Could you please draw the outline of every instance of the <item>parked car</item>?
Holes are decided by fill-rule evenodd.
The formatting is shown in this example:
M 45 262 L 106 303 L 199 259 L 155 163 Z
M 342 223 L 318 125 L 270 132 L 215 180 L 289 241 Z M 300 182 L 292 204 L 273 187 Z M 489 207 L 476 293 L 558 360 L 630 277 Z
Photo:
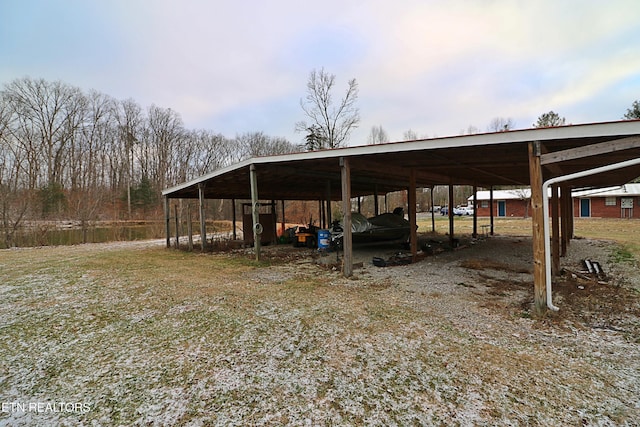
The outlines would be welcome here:
M 465 214 L 464 211 L 459 208 L 455 207 L 453 209 L 453 214 L 459 216 L 461 216 Z M 448 215 L 448 207 L 446 206 L 444 207 L 442 207 L 440 211 L 441 215 Z
M 465 207 L 460 207 L 459 209 L 462 213 L 462 215 L 473 215 L 474 213 L 474 208 L 471 206 L 463 206 Z M 454 212 L 455 214 L 455 211 Z

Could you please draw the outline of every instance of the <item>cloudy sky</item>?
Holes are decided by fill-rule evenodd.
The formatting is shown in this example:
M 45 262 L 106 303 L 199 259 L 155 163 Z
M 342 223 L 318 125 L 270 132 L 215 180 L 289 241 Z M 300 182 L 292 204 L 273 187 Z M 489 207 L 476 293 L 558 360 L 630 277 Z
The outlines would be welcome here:
M 62 81 L 86 90 L 94 89 L 120 99 L 132 98 L 145 108 L 153 104 L 180 112 L 186 127 L 207 129 L 230 136 L 255 130 L 301 143 L 303 135 L 294 133 L 295 122 L 304 119 L 300 104 L 311 69 L 323 69 L 337 77 L 336 97 L 342 95 L 350 78 L 358 81 L 361 122 L 349 145 L 365 144 L 373 126 L 382 126 L 392 140 L 400 140 L 409 128 L 421 137 L 457 135 L 472 126 L 484 132 L 495 117 L 512 118 L 516 128 L 530 128 L 540 114 L 553 110 L 573 124 L 621 119 L 634 100 L 640 99 L 640 1 L 636 0 L 367 0 L 329 0 L 310 2 L 295 0 L 0 0 L 0 86 L 24 76 Z

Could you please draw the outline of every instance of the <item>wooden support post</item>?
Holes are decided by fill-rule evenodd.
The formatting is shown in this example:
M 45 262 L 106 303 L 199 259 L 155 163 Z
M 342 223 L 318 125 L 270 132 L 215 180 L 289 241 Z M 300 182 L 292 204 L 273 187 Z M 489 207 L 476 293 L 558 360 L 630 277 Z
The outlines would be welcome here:
M 436 231 L 436 214 L 433 208 L 433 184 L 429 190 L 429 201 L 431 204 L 431 230 L 434 234 Z
M 206 220 L 205 211 L 204 184 L 198 184 L 199 204 L 199 213 L 200 227 L 201 247 L 201 251 L 204 252 L 207 250 Z
M 558 189 L 558 185 L 551 185 L 551 207 L 552 235 L 552 244 L 551 248 L 552 252 L 552 276 L 558 276 L 560 273 L 560 238 L 559 233 L 560 229 L 559 222 L 559 210 Z
M 166 248 L 170 248 L 171 245 L 170 240 L 170 200 L 167 195 L 164 198 L 164 205 L 165 221 L 166 243 Z
M 494 234 L 494 203 L 493 192 L 493 188 L 491 185 L 490 190 L 490 198 L 489 202 L 490 210 L 490 235 L 493 236 Z
M 432 232 L 435 232 L 435 220 L 434 201 L 433 193 L 434 189 L 434 186 L 431 186 L 430 189 L 430 200 L 431 212 Z
M 477 238 L 478 233 L 477 232 L 477 208 L 476 204 L 477 196 L 477 187 L 475 184 L 473 187 L 473 229 L 472 236 L 473 238 Z
M 541 149 L 539 141 L 528 143 L 530 184 L 531 188 L 532 220 L 533 260 L 534 286 L 534 307 L 536 314 L 540 315 L 546 311 L 546 266 L 545 255 L 544 232 L 543 198 L 542 189 L 543 181 L 542 170 L 540 160 Z
M 192 223 L 191 206 L 191 202 L 189 202 L 187 206 L 187 217 L 188 241 L 188 249 L 189 251 L 193 251 L 193 230 Z
M 253 231 L 255 255 L 256 262 L 261 260 L 261 242 L 262 226 L 259 222 L 259 208 L 260 208 L 258 195 L 257 176 L 255 165 L 251 163 L 250 168 L 250 184 L 251 188 L 252 210 Z
M 361 198 L 359 195 L 357 198 L 357 205 L 358 213 L 361 213 Z
M 449 231 L 449 239 L 450 247 L 453 248 L 454 246 L 454 217 L 453 213 L 454 195 L 454 188 L 451 183 L 448 187 L 448 200 L 449 198 L 448 207 Z
M 327 180 L 326 187 L 326 212 L 327 224 L 330 229 L 331 226 L 333 221 L 332 221 L 331 200 L 331 182 Z
M 375 216 L 379 215 L 379 207 L 378 192 L 377 183 L 374 187 L 374 214 Z
M 352 221 L 351 214 L 351 190 L 350 169 L 349 158 L 340 157 L 341 176 L 342 204 L 344 214 L 343 223 L 343 273 L 345 277 L 350 277 L 353 273 L 353 257 L 352 230 L 351 225 Z
M 236 207 L 236 200 L 234 199 L 233 198 L 231 202 L 232 206 L 232 224 L 233 232 L 232 230 L 233 236 L 233 240 L 237 240 L 237 228 Z
M 571 189 L 565 185 L 560 185 L 560 207 L 562 210 L 560 225 L 562 237 L 561 246 L 562 256 L 567 255 L 567 249 L 569 246 L 569 239 L 571 239 L 571 234 L 569 231 L 569 222 L 573 212 L 572 206 L 573 204 L 573 200 L 571 200 Z
M 410 233 L 410 245 L 412 257 L 412 261 L 415 262 L 417 259 L 417 223 L 416 200 L 416 174 L 415 169 L 411 168 L 410 171 L 409 182 L 408 205 L 409 211 Z
M 285 201 L 283 200 L 281 200 L 281 210 L 282 214 L 281 218 L 282 230 L 282 235 L 286 237 L 285 234 L 286 229 L 285 210 Z
M 271 243 L 276 244 L 277 244 L 278 240 L 277 235 L 277 218 L 276 201 L 272 199 L 271 201 L 271 205 L 272 223 L 273 224 L 272 229 L 273 237 L 275 240 Z
M 175 225 L 175 240 L 176 238 L 175 244 L 175 248 L 179 250 L 179 223 L 178 210 L 178 206 L 174 205 Z
M 575 218 L 574 209 L 574 202 L 571 193 L 571 188 L 567 186 L 567 196 L 568 202 L 567 200 L 568 212 L 568 224 L 567 243 L 568 247 L 570 245 L 570 241 L 574 238 L 574 222 Z
M 570 215 L 570 211 L 568 210 L 567 197 L 570 201 L 570 196 L 567 195 L 567 187 L 561 184 L 560 189 L 561 190 L 560 197 L 560 206 L 561 212 L 560 216 L 561 220 L 560 222 L 561 230 L 561 246 L 560 250 L 561 256 L 565 256 L 567 252 L 568 220 L 568 215 Z

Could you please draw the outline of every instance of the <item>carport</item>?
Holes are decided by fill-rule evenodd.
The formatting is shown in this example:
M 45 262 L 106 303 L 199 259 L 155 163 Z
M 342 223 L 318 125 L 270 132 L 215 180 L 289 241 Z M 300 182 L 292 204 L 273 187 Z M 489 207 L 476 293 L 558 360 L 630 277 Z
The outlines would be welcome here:
M 640 176 L 640 121 L 635 120 L 534 129 L 420 140 L 253 158 L 215 171 L 183 184 L 164 190 L 168 246 L 169 242 L 169 199 L 200 199 L 201 234 L 205 235 L 204 199 L 251 199 L 255 235 L 260 233 L 258 210 L 260 200 L 313 200 L 326 202 L 341 201 L 344 214 L 344 276 L 352 275 L 351 198 L 369 195 L 383 195 L 393 191 L 407 190 L 411 230 L 411 252 L 415 258 L 417 251 L 415 189 L 442 185 L 449 185 L 450 201 L 453 185 L 467 185 L 491 189 L 495 186 L 531 186 L 534 268 L 534 291 L 536 311 L 544 311 L 547 304 L 546 282 L 548 266 L 547 256 L 551 251 L 551 272 L 556 272 L 560 257 L 566 250 L 573 233 L 571 189 L 593 188 L 624 184 Z M 543 186 L 546 182 L 550 187 L 551 245 L 545 250 L 545 222 Z M 260 239 L 254 237 L 256 256 L 260 257 Z M 450 221 L 450 238 L 453 238 L 453 221 Z M 326 213 L 330 220 L 330 207 Z

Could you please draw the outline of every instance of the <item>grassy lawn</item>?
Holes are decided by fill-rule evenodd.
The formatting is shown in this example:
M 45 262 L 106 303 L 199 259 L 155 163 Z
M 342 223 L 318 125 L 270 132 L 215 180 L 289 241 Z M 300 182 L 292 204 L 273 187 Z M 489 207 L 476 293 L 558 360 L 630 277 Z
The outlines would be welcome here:
M 640 220 L 616 219 L 582 218 L 576 218 L 574 222 L 574 233 L 576 237 L 610 240 L 619 243 L 623 252 L 628 252 L 635 260 L 640 260 Z M 532 236 L 532 226 L 530 218 L 494 218 L 494 230 L 497 235 Z M 472 217 L 462 216 L 464 217 L 455 217 L 454 228 L 454 233 L 471 234 L 473 230 L 473 222 Z M 448 218 L 440 215 L 435 215 L 435 229 L 437 233 L 444 234 L 449 232 Z M 419 232 L 432 232 L 431 217 L 418 220 Z M 482 232 L 481 225 L 489 225 L 491 220 L 487 217 L 480 217 L 477 222 L 478 233 Z
M 367 280 L 366 274 L 351 280 L 309 264 L 286 265 L 280 261 L 258 263 L 243 255 L 185 253 L 156 247 L 88 245 L 0 251 L 0 404 L 0 425 L 151 425 L 497 425 L 631 425 L 640 419 L 638 362 L 637 341 L 624 334 L 605 334 L 573 325 L 557 325 L 488 310 L 476 302 L 479 290 L 464 287 L 469 314 L 448 307 L 449 295 L 439 292 L 410 293 L 400 289 L 394 280 Z M 620 222 L 625 228 L 615 231 L 607 222 L 576 220 L 576 234 L 591 233 L 620 241 L 632 257 L 639 253 L 635 243 L 640 223 Z M 517 220 L 496 220 L 496 233 L 522 233 L 531 223 Z M 472 220 L 456 219 L 456 226 L 462 233 Z

